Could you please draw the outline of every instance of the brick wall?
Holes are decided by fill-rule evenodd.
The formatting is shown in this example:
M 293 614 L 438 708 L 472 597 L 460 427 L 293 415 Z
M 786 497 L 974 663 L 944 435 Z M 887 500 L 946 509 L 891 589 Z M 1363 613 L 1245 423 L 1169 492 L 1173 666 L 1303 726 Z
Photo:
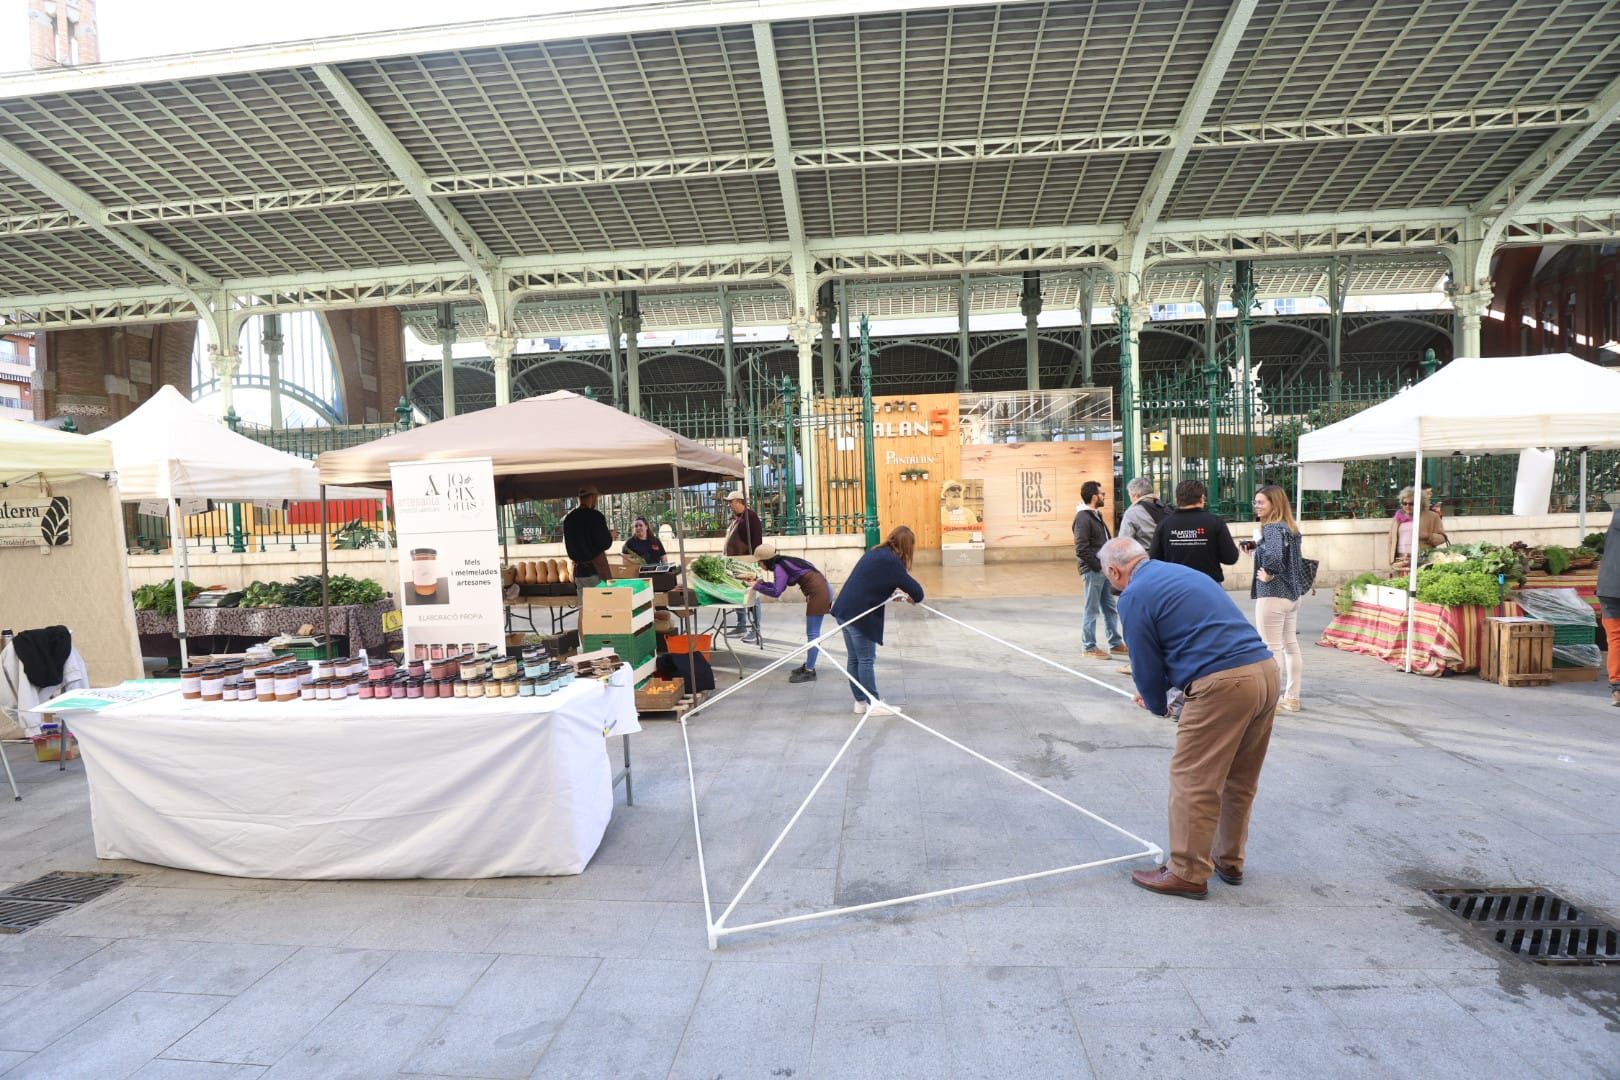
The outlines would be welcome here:
M 169 383 L 189 395 L 191 358 L 197 326 L 188 321 L 158 324 L 51 332 L 36 337 L 34 410 L 39 418 L 70 416 L 81 431 L 99 430 L 126 416 L 150 397 L 155 388 Z
M 345 421 L 352 424 L 394 420 L 394 410 L 404 391 L 404 344 L 403 321 L 397 308 L 384 307 L 326 312 L 325 316 L 336 359 L 345 410 Z

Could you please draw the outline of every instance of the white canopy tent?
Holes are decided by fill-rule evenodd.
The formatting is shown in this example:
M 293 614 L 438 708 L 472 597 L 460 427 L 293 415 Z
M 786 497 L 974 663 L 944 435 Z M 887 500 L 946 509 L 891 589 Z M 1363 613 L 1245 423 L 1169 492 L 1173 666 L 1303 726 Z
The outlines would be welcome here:
M 1580 505 L 1584 532 L 1586 450 L 1620 448 L 1620 371 L 1606 369 L 1567 353 L 1521 357 L 1459 358 L 1390 399 L 1325 428 L 1300 436 L 1298 460 L 1302 463 L 1414 456 L 1414 489 L 1421 492 L 1424 455 L 1518 451 L 1533 447 L 1582 449 Z M 1410 671 L 1418 559 L 1414 557 L 1410 565 L 1406 668 Z
M 0 421 L 0 487 L 35 478 L 50 480 L 72 476 L 109 473 L 115 468 L 111 443 L 103 438 L 68 433 L 16 420 Z
M 215 416 L 191 402 L 173 386 L 165 385 L 130 415 L 98 433 L 111 444 L 120 490 L 125 501 L 164 500 L 169 514 L 174 555 L 177 622 L 183 664 L 188 660 L 183 589 L 184 536 L 180 514 L 182 506 L 201 507 L 209 501 L 287 502 L 292 501 L 321 502 L 324 528 L 326 498 L 382 498 L 382 492 L 365 488 L 323 489 L 314 463 L 232 432 Z M 322 537 L 323 575 L 327 538 Z

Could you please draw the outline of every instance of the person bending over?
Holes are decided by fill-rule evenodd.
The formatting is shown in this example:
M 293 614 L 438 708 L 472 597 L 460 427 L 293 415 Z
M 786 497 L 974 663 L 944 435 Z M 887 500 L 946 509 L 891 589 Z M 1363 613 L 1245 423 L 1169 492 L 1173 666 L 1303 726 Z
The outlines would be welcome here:
M 879 699 L 875 675 L 875 649 L 883 643 L 886 602 L 899 591 L 908 602 L 919 603 L 924 599 L 923 587 L 909 574 L 915 549 L 915 534 L 904 525 L 895 527 L 883 542 L 863 555 L 844 584 L 832 606 L 831 613 L 844 626 L 842 631 L 848 655 L 855 714 L 862 714 L 870 707 L 874 715 L 889 715 L 895 711 Z

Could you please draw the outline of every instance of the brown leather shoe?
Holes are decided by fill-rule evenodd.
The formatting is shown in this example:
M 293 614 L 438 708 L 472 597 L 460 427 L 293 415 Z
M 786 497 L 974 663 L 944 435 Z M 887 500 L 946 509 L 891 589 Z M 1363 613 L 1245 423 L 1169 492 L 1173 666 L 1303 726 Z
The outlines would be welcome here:
M 1161 894 L 1201 900 L 1207 898 L 1208 890 L 1206 884 L 1195 884 L 1182 879 L 1170 871 L 1166 865 L 1152 870 L 1134 871 L 1131 876 L 1133 883 L 1142 888 Z
M 1110 652 L 1114 655 L 1128 655 L 1129 651 L 1127 646 L 1123 644 L 1111 647 Z
M 1244 876 L 1242 870 L 1223 867 L 1221 863 L 1215 862 L 1214 869 L 1217 876 L 1225 883 L 1232 886 L 1242 886 Z

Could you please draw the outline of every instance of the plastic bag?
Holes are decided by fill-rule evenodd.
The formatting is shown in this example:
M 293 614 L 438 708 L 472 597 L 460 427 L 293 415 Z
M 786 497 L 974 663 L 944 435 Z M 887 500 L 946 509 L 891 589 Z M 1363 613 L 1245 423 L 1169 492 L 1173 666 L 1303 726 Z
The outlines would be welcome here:
M 1555 665 L 1594 668 L 1601 666 L 1603 662 L 1600 650 L 1597 645 L 1555 645 L 1553 651 Z
M 1552 624 L 1597 627 L 1596 618 L 1591 604 L 1571 588 L 1555 588 L 1551 589 L 1524 589 L 1517 592 L 1517 600 L 1526 615 Z

